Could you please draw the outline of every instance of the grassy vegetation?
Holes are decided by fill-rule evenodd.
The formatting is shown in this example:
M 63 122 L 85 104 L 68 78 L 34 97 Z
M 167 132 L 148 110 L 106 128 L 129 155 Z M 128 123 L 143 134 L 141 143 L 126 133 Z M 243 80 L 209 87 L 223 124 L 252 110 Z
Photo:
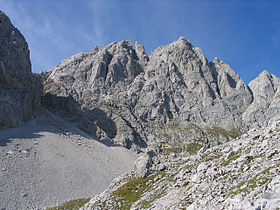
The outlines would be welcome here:
M 187 152 L 191 155 L 196 154 L 198 150 L 199 151 L 203 146 L 203 145 L 196 143 L 187 143 L 189 144 L 177 145 L 171 145 L 170 147 L 164 148 L 162 149 L 162 153 L 166 155 L 173 153 L 180 153 L 185 152 L 183 153 Z
M 271 182 L 271 181 L 273 177 L 270 173 L 270 170 L 275 167 L 279 167 L 279 165 L 277 165 L 273 167 L 269 167 L 266 169 L 257 174 L 256 176 L 252 178 L 247 181 L 242 181 L 235 189 L 230 192 L 229 196 L 233 196 L 239 194 L 243 195 L 244 196 L 248 194 L 252 191 L 252 189 L 262 186 L 267 183 Z
M 46 209 L 48 210 L 77 210 L 83 206 L 84 206 L 84 204 L 88 203 L 90 199 L 91 198 L 82 198 L 80 199 L 72 200 L 65 203 L 60 206 L 53 207 L 51 208 Z
M 277 151 L 268 156 L 268 159 L 271 160 L 272 160 L 272 158 L 280 152 Z
M 207 153 L 203 153 L 201 157 L 201 161 L 205 161 L 206 162 L 218 159 L 222 156 L 222 152 L 221 154 L 220 151 L 214 151 L 210 153 L 209 152 Z
M 253 140 L 258 140 L 260 136 L 261 135 L 256 135 L 258 136 L 253 137 Z
M 160 192 L 156 192 L 152 197 L 152 198 L 148 200 L 144 200 L 140 202 L 138 207 L 140 207 L 142 209 L 146 209 L 151 207 L 153 202 L 158 199 L 162 197 L 165 193 L 165 190 L 161 190 Z
M 160 134 L 156 134 L 154 135 L 158 138 L 167 138 L 172 136 L 168 133 L 161 133 Z
M 221 164 L 222 166 L 226 166 L 230 164 L 230 162 L 231 162 L 239 158 L 241 154 L 239 153 L 241 153 L 241 149 L 239 149 L 239 150 L 233 153 L 229 156 L 227 160 L 224 160 Z
M 217 126 L 212 126 L 214 127 L 208 128 L 206 129 L 209 136 L 210 135 L 214 137 L 219 138 L 220 136 L 224 137 L 229 140 L 229 138 L 233 138 L 234 139 L 241 135 L 241 134 L 238 130 L 234 129 L 230 130 L 227 130 L 221 127 Z
M 181 153 L 183 150 L 183 148 L 179 146 L 170 146 L 172 147 L 163 148 L 162 151 L 163 154 L 168 155 L 172 153 Z
M 201 144 L 193 143 L 188 143 L 190 144 L 186 144 L 185 147 L 185 151 L 192 155 L 197 153 L 197 151 L 199 151 L 203 146 Z
M 189 123 L 191 124 L 187 124 L 189 125 L 183 129 L 186 131 L 193 130 L 203 132 L 202 128 L 201 128 L 195 124 L 193 123 Z
M 146 178 L 142 178 L 138 177 L 133 178 L 123 185 L 116 190 L 112 193 L 116 198 L 116 202 L 122 204 L 119 206 L 117 206 L 117 209 L 125 210 L 130 208 L 134 202 L 138 201 L 141 197 L 143 193 L 151 189 L 154 178 L 160 175 L 165 177 L 165 172 L 160 172 L 156 174 Z

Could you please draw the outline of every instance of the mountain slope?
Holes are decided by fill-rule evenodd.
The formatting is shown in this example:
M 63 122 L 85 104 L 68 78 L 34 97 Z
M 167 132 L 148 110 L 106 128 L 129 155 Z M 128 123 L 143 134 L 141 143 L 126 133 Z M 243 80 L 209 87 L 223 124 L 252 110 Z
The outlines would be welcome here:
M 122 147 L 111 146 L 105 145 L 93 139 L 80 130 L 74 125 L 49 113 L 47 113 L 28 122 L 22 123 L 19 127 L 2 130 L 0 132 L 0 209 L 42 209 L 57 205 L 72 199 L 85 198 L 92 197 L 98 193 L 102 192 L 111 182 L 116 177 L 127 171 L 132 169 L 133 163 L 137 156 L 136 154 Z
M 277 209 L 280 205 L 280 180 L 279 173 L 280 155 L 279 150 L 280 146 L 279 142 L 280 136 L 280 122 L 278 118 L 278 121 L 273 122 L 268 126 L 258 130 L 254 129 L 236 139 L 228 143 L 207 149 L 202 149 L 195 155 L 190 156 L 185 153 L 177 154 L 173 153 L 168 156 L 159 154 L 157 158 L 160 162 L 155 162 L 155 156 L 150 156 L 146 163 L 141 156 L 136 163 L 135 170 L 127 173 L 114 180 L 108 189 L 99 195 L 94 197 L 89 203 L 85 205 L 82 209 L 113 209 L 117 208 L 126 209 Z M 138 168 L 152 168 L 160 163 L 163 166 L 160 172 L 155 173 L 147 177 L 139 177 Z
M 219 126 L 223 129 L 244 131 L 251 126 L 249 119 L 244 120 L 242 116 L 253 100 L 253 94 L 251 90 L 228 65 L 216 58 L 213 63 L 207 61 L 201 50 L 190 43 L 184 37 L 166 46 L 162 46 L 152 52 L 148 58 L 142 45 L 136 42 L 134 50 L 130 41 L 124 41 L 100 47 L 94 47 L 91 52 L 78 54 L 65 59 L 56 67 L 46 72 L 41 74 L 47 99 L 50 95 L 73 99 L 84 112 L 77 119 L 83 129 L 100 139 L 109 139 L 117 144 L 121 144 L 128 148 L 144 148 L 158 137 L 153 134 L 163 132 L 162 128 L 163 124 L 174 124 L 181 127 L 186 127 L 190 123 L 195 123 L 200 126 L 205 127 Z M 115 129 L 111 130 L 112 126 L 105 126 L 113 124 Z M 251 115 L 243 115 L 246 119 Z M 97 109 L 101 112 L 91 112 Z M 72 112 L 69 114 L 77 114 Z

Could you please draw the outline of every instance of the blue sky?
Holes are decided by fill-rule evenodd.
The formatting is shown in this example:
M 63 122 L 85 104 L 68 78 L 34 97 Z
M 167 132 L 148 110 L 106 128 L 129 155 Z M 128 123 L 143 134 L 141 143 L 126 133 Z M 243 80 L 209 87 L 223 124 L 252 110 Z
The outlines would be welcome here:
M 106 45 L 114 41 L 129 40 L 133 42 L 138 41 L 144 45 L 148 54 L 154 49 L 177 40 L 180 36 L 184 36 L 196 46 L 201 48 L 210 62 L 217 57 L 230 65 L 246 83 L 253 79 L 265 69 L 280 77 L 280 69 L 279 65 L 280 57 L 280 1 L 274 0 L 245 0 L 241 1 L 235 0 L 169 0 L 78 0 L 0 0 L 0 9 L 9 16 L 13 24 L 23 33 L 29 45 L 33 70 L 35 72 L 40 72 L 55 66 L 65 57 L 84 51 L 89 51 L 95 46 Z

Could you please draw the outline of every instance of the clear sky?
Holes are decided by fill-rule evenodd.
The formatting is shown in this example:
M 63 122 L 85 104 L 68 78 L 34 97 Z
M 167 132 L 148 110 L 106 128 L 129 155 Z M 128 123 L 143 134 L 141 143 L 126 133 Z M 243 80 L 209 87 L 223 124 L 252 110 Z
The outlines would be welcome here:
M 66 57 L 80 52 L 89 51 L 95 46 L 106 45 L 114 41 L 129 40 L 133 42 L 137 41 L 143 44 L 148 54 L 154 49 L 161 45 L 165 45 L 177 40 L 180 36 L 184 36 L 196 46 L 200 47 L 210 62 L 217 57 L 230 65 L 246 83 L 253 79 L 265 69 L 280 77 L 280 0 L 208 0 L 126 0 L 0 0 L 0 9 L 8 15 L 13 23 L 24 35 L 29 45 L 33 70 L 35 72 L 41 72 L 55 66 Z

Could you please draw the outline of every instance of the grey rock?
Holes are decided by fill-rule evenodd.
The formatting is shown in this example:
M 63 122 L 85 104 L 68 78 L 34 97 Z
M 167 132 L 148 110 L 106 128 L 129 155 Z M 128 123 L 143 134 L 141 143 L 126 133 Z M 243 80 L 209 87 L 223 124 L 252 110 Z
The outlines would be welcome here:
M 280 79 L 274 75 L 271 75 L 265 70 L 256 78 L 250 82 L 248 86 L 249 86 L 253 94 L 254 100 L 243 114 L 242 118 L 249 126 L 260 125 L 264 125 L 268 123 L 272 118 L 279 116 L 280 112 L 279 97 L 279 93 Z
M 21 122 L 32 119 L 39 112 L 40 106 L 41 83 L 38 76 L 32 74 L 31 70 L 31 66 L 28 46 L 23 36 L 18 29 L 15 28 L 11 23 L 9 19 L 4 13 L 0 11 L 0 39 L 1 43 L 0 48 L 0 120 L 0 128 L 15 127 Z
M 151 209 L 278 209 L 280 202 L 280 191 L 279 160 L 280 154 L 276 148 L 279 148 L 279 138 L 274 137 L 280 132 L 280 120 L 272 122 L 256 131 L 255 128 L 238 139 L 227 143 L 209 148 L 203 152 L 190 156 L 188 155 L 181 160 L 175 159 L 164 158 L 157 155 L 162 164 L 166 164 L 169 167 L 162 173 L 153 173 L 153 176 L 146 176 L 148 169 L 153 167 L 152 160 L 156 156 L 153 152 L 149 154 L 145 154 L 139 158 L 135 167 L 134 172 L 131 172 L 132 176 L 123 176 L 112 183 L 113 188 L 109 188 L 103 193 L 95 197 L 81 209 L 87 209 L 110 208 L 111 201 L 117 202 L 120 201 L 121 207 L 127 207 L 127 203 L 132 202 L 126 200 L 126 196 L 120 198 L 114 193 L 120 189 L 124 189 L 124 186 L 130 186 L 131 194 L 140 190 L 141 194 L 138 200 L 133 202 L 131 209 L 142 209 L 146 208 Z M 131 185 L 136 181 L 129 182 L 140 175 L 147 179 L 139 179 L 136 186 Z M 261 155 L 264 148 L 267 155 Z M 261 146 L 265 140 L 267 142 L 263 148 Z M 255 138 L 256 132 L 260 138 Z M 151 180 L 146 184 L 146 180 Z
M 229 129 L 242 129 L 241 116 L 252 101 L 252 95 L 249 89 L 234 71 L 222 61 L 215 59 L 214 63 L 208 62 L 201 50 L 182 37 L 177 41 L 152 51 L 151 56 L 147 56 L 143 46 L 136 41 L 134 50 L 130 41 L 122 41 L 118 43 L 112 43 L 107 46 L 96 47 L 90 52 L 77 54 L 65 59 L 56 67 L 41 74 L 41 78 L 44 82 L 44 94 L 50 94 L 56 97 L 71 97 L 83 111 L 80 116 L 86 116 L 95 109 L 101 110 L 109 123 L 103 123 L 109 125 L 115 124 L 115 135 L 108 135 L 106 126 L 101 127 L 94 122 L 95 117 L 101 119 L 96 112 L 87 124 L 80 124 L 87 130 L 88 124 L 94 124 L 106 133 L 114 143 L 121 144 L 128 148 L 141 148 L 145 147 L 157 139 L 156 133 L 163 132 L 162 125 L 175 123 L 179 126 L 185 127 L 191 122 L 205 127 L 214 125 Z M 93 125 L 90 132 L 97 136 L 95 129 Z M 168 141 L 177 141 L 174 136 Z M 45 107 L 49 109 L 49 105 L 43 103 Z
M 164 164 L 160 164 L 160 161 L 155 151 L 151 150 L 141 156 L 135 161 L 135 165 L 134 169 L 137 176 L 140 177 L 144 178 L 150 175 L 151 174 L 164 170 L 166 168 Z

